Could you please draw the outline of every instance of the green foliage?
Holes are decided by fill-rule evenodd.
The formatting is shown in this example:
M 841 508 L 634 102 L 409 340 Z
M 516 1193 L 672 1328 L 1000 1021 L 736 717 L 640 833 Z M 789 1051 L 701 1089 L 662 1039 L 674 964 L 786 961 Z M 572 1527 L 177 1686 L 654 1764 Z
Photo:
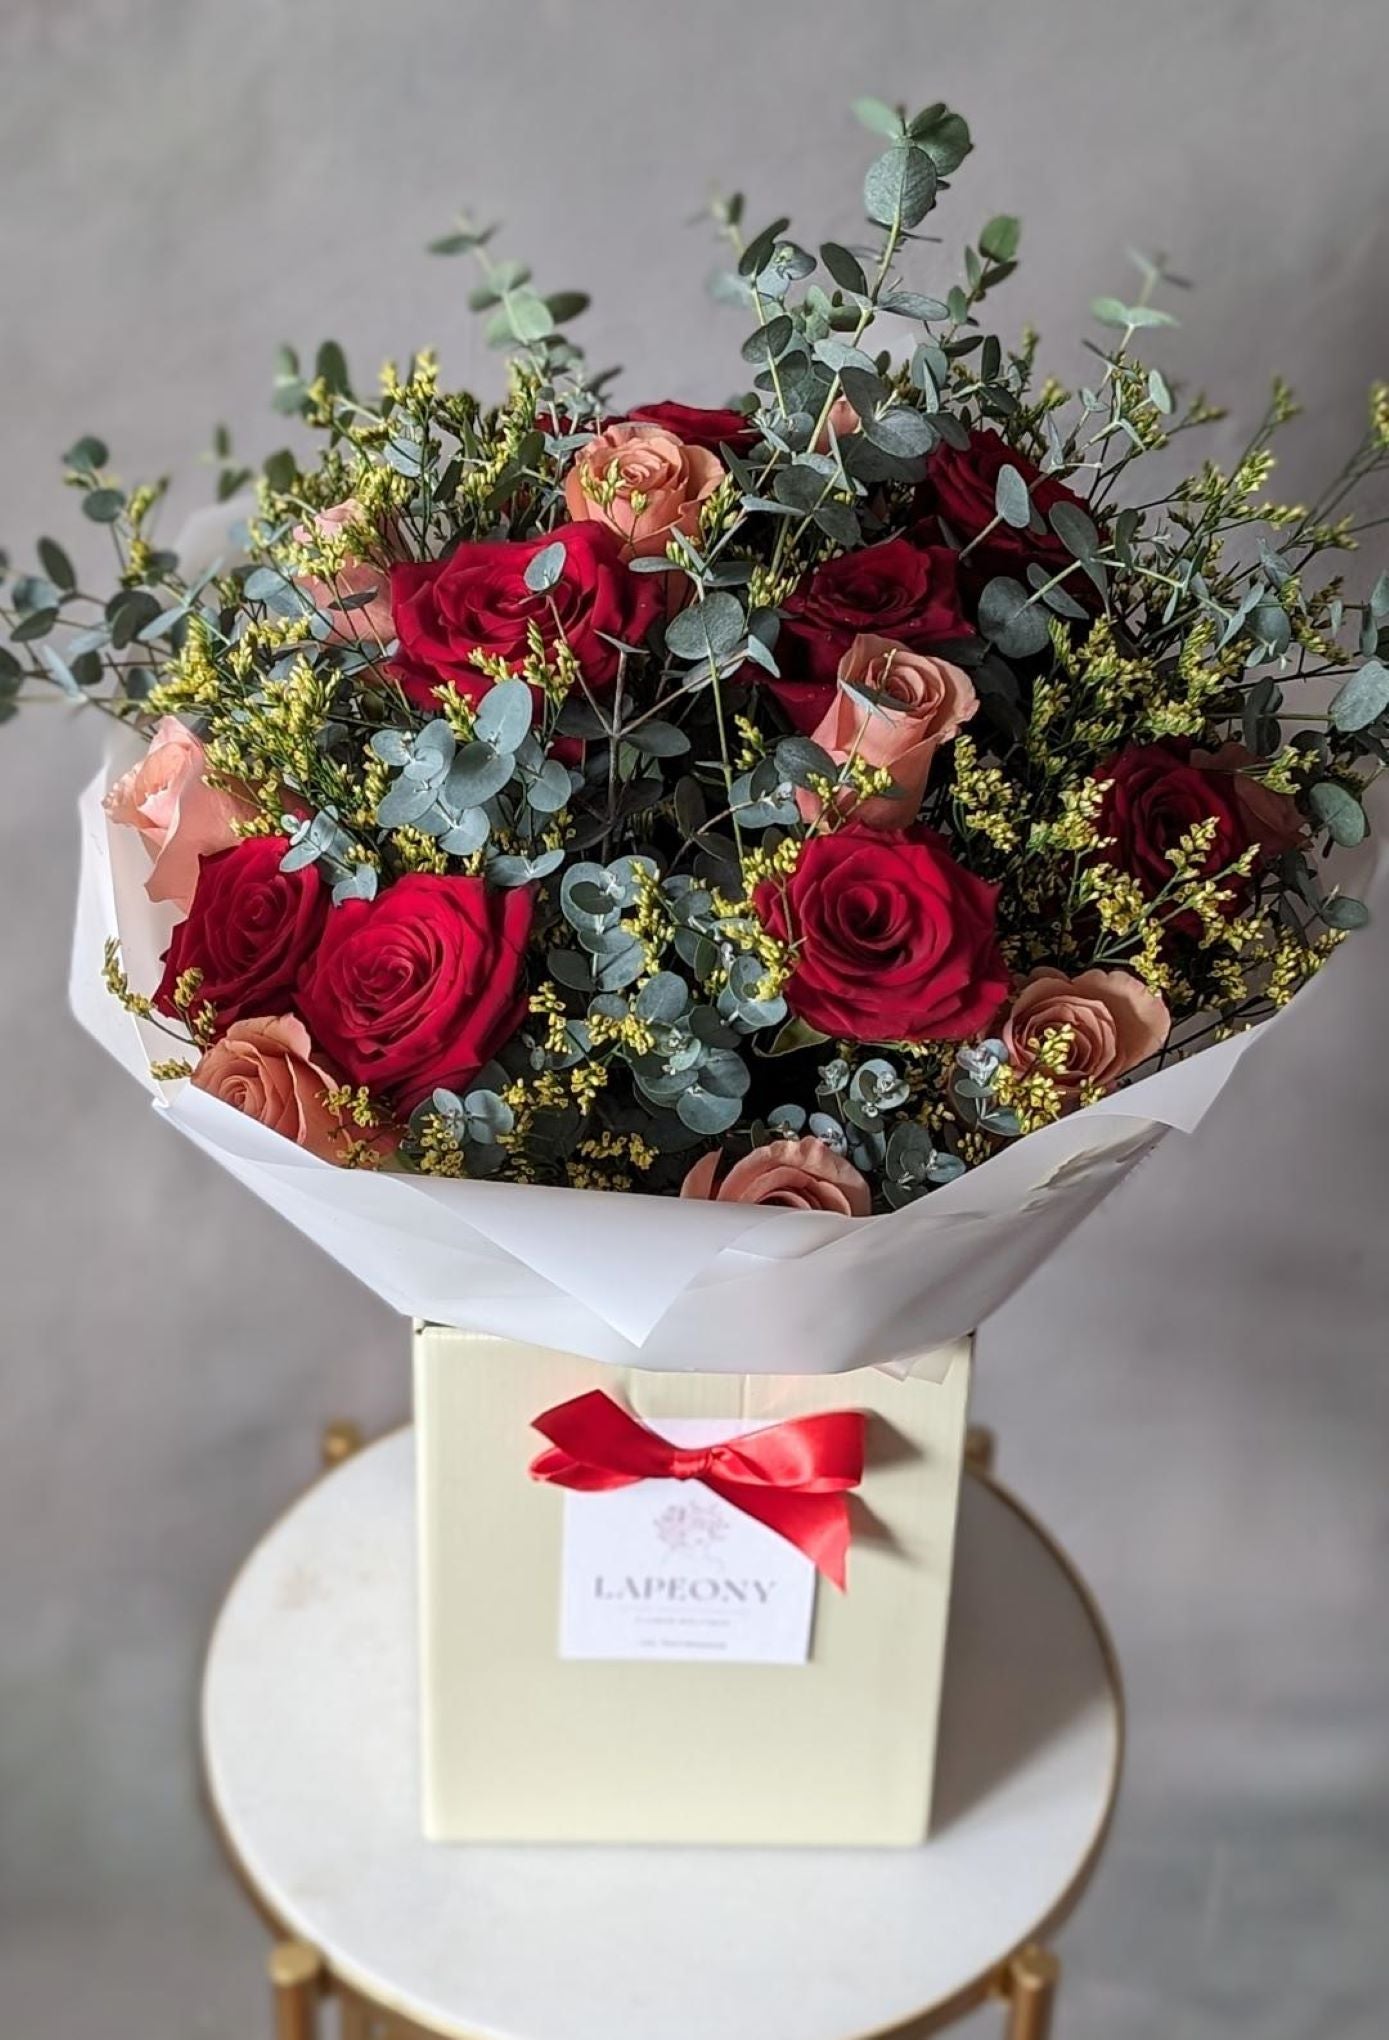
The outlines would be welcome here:
M 1364 531 L 1346 505 L 1389 465 L 1389 391 L 1375 392 L 1365 439 L 1317 501 L 1303 508 L 1267 501 L 1275 437 L 1295 408 L 1281 386 L 1229 470 L 1206 459 L 1155 485 L 1149 467 L 1219 415 L 1146 358 L 1175 320 L 1159 299 L 1182 281 L 1141 255 L 1132 291 L 1096 298 L 1086 383 L 1071 393 L 1040 377 L 1035 338 L 1013 346 L 990 327 L 989 299 L 1017 267 L 1021 222 L 998 213 L 954 259 L 938 252 L 935 215 L 972 146 L 961 115 L 861 99 L 853 109 L 877 149 L 862 179 L 864 228 L 840 241 L 795 233 L 789 215 L 751 226 L 741 193 L 709 208 L 729 254 L 716 293 L 744 317 L 736 442 L 716 441 L 724 473 L 622 567 L 623 587 L 660 591 L 630 643 L 605 609 L 585 636 L 566 481 L 614 406 L 568 330 L 588 298 L 546 286 L 465 215 L 429 247 L 467 264 L 461 294 L 509 363 L 499 405 L 444 386 L 429 354 L 358 390 L 338 342 L 278 352 L 270 403 L 294 434 L 252 470 L 218 426 L 208 456 L 219 501 L 255 486 L 245 548 L 196 577 L 154 535 L 161 485 L 127 485 L 91 434 L 63 454 L 63 479 L 114 565 L 113 585 L 93 593 L 57 538 L 0 575 L 0 722 L 41 692 L 138 723 L 175 713 L 199 732 L 216 782 L 255 802 L 254 827 L 286 836 L 285 870 L 316 870 L 334 903 L 370 902 L 407 872 L 485 881 L 488 899 L 525 887 L 534 907 L 513 1036 L 471 1084 L 434 1092 L 399 1129 L 399 1165 L 440 1173 L 674 1191 L 694 1151 L 785 1139 L 821 1140 L 865 1175 L 878 1210 L 907 1205 L 1088 1096 L 1053 1039 L 1032 1064 L 982 1029 L 964 1043 L 830 1038 L 796 1009 L 803 928 L 774 938 L 767 903 L 785 896 L 806 846 L 894 804 L 992 889 L 1007 972 L 1127 970 L 1165 1000 L 1189 1044 L 1280 1006 L 1367 909 L 1337 886 L 1324 854 L 1366 835 L 1365 785 L 1389 762 L 1389 572 L 1360 600 L 1327 571 Z M 898 616 L 899 649 L 948 661 L 974 701 L 934 751 L 923 793 L 870 761 L 863 733 L 905 713 L 893 687 L 846 680 L 838 700 L 863 721 L 848 747 L 825 736 L 832 682 L 806 665 L 807 590 L 827 562 L 889 540 L 956 549 L 967 614 L 939 639 Z M 1226 773 L 1230 801 L 1278 806 L 1278 836 L 1208 870 L 1199 842 L 1170 849 L 1171 878 L 1142 899 L 1100 823 L 1103 773 L 1127 750 L 1152 747 L 1194 770 Z M 432 569 L 472 544 L 529 546 L 507 598 L 530 625 L 503 656 L 482 645 L 424 673 L 396 639 L 385 579 L 398 562 Z M 624 480 L 612 465 L 585 474 L 587 515 L 603 515 Z M 963 498 L 940 486 L 952 460 L 980 468 Z M 785 687 L 823 690 L 793 716 Z

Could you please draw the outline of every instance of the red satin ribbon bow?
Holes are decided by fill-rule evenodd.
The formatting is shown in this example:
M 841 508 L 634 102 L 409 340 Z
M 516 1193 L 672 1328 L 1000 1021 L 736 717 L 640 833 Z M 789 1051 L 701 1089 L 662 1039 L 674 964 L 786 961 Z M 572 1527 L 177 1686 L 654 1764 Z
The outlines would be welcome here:
M 694 1479 L 798 1547 L 835 1586 L 843 1590 L 850 1531 L 847 1492 L 859 1486 L 863 1476 L 865 1416 L 861 1410 L 821 1413 L 790 1420 L 709 1447 L 679 1448 L 658 1436 L 601 1390 L 591 1391 L 542 1413 L 532 1424 L 552 1444 L 528 1469 L 533 1479 L 585 1492 L 612 1491 L 650 1478 Z

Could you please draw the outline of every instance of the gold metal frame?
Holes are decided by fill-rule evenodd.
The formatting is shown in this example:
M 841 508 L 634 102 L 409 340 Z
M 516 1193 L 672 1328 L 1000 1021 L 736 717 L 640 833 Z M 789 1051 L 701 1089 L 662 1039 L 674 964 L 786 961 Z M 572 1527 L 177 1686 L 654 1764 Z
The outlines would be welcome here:
M 1115 1705 L 1117 1743 L 1104 1807 L 1079 1868 L 1058 1898 L 1010 1951 L 954 1994 L 888 2026 L 875 2028 L 845 2040 L 927 2040 L 992 1999 L 1006 2006 L 1006 2040 L 1050 2040 L 1061 1963 L 1046 1942 L 1073 1913 L 1095 1873 L 1112 1825 L 1126 1746 L 1126 1704 L 1117 1654 L 1106 1623 L 1087 1584 L 1057 1540 L 994 1475 L 995 1439 L 985 1427 L 970 1427 L 965 1450 L 966 1472 L 986 1485 L 1036 1536 L 1071 1584 L 1095 1632 Z M 318 1951 L 297 1937 L 275 1913 L 245 1868 L 216 1808 L 203 1767 L 203 1801 L 236 1879 L 276 1940 L 268 1959 L 275 2040 L 319 2040 L 321 2004 L 330 1996 L 337 2006 L 339 2040 L 477 2040 L 460 2027 L 421 2026 L 361 1992 L 350 1980 L 334 1973 Z M 365 1443 L 354 1423 L 329 1424 L 320 1441 L 323 1470 L 331 1472 Z

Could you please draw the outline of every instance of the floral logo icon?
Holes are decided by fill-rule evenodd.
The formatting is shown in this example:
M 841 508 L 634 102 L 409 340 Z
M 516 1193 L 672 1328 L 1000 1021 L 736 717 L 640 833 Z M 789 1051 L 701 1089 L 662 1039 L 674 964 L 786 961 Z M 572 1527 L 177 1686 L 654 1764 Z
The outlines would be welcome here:
M 728 1525 L 719 1507 L 712 1501 L 696 1497 L 691 1500 L 668 1504 L 653 1520 L 654 1531 L 669 1553 L 695 1554 L 718 1562 L 717 1545 L 728 1535 Z

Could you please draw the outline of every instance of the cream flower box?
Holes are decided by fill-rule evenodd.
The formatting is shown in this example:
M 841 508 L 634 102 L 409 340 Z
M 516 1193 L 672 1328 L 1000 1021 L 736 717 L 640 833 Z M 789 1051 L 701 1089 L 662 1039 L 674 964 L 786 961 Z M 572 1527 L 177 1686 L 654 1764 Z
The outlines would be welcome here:
M 680 1373 L 616 1367 L 485 1335 L 425 1324 L 414 1332 L 420 1516 L 424 1827 L 433 1840 L 912 1846 L 928 1831 L 970 1372 L 970 1342 L 934 1354 L 920 1372 L 862 1368 L 829 1377 Z M 597 1392 L 675 1449 L 682 1466 L 698 1465 L 712 1443 L 832 1412 L 863 1412 L 863 1477 L 848 1504 L 851 1541 L 842 1593 L 792 1543 L 693 1477 L 645 1479 L 601 1492 L 577 1492 L 531 1476 L 530 1465 L 547 1447 L 533 1420 Z

